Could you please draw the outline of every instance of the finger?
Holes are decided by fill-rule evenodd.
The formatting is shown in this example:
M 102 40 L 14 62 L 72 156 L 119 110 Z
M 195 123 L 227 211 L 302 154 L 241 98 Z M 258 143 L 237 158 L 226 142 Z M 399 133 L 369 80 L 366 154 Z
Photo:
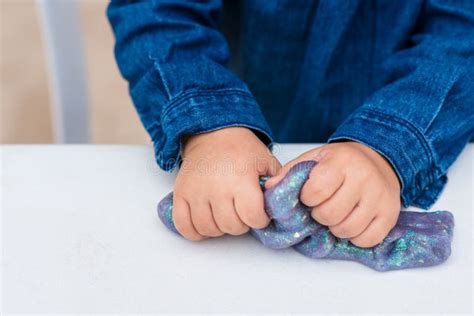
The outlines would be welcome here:
M 383 242 L 383 240 L 388 234 L 395 224 L 384 217 L 377 216 L 361 234 L 351 239 L 351 242 L 355 245 L 364 248 L 372 247 Z
M 203 236 L 216 237 L 224 235 L 219 229 L 215 222 L 209 202 L 202 200 L 203 201 L 196 202 L 191 204 L 191 218 L 194 226 L 198 233 Z
M 302 202 L 309 207 L 315 207 L 327 201 L 342 188 L 345 180 L 345 175 L 338 162 L 334 159 L 326 159 L 316 165 L 311 172 L 308 179 L 302 189 L 300 197 Z M 344 190 L 343 194 L 350 195 L 352 190 L 356 191 L 358 189 L 356 184 L 348 187 L 346 182 L 346 190 Z M 339 195 L 339 199 L 346 197 Z
M 319 154 L 319 147 L 318 149 L 309 151 L 304 153 L 296 158 L 292 160 L 287 163 L 282 167 L 281 167 L 276 175 L 266 181 L 265 186 L 267 189 L 271 187 L 277 183 L 282 180 L 287 173 L 293 166 L 302 161 L 311 160 L 315 160 L 319 162 L 323 157 Z
M 261 174 L 264 175 L 266 175 L 272 177 L 278 174 L 278 173 L 282 167 L 281 164 L 278 159 L 273 156 L 272 156 L 269 163 L 268 164 L 265 174 Z
M 360 193 L 358 189 L 346 181 L 328 200 L 312 209 L 311 216 L 319 223 L 328 226 L 336 225 L 342 222 L 352 211 L 360 200 Z
M 372 221 L 376 215 L 375 208 L 359 203 L 350 213 L 343 221 L 336 225 L 328 227 L 332 233 L 332 234 L 340 238 L 352 238 L 357 236 L 361 234 L 369 225 Z
M 191 218 L 189 205 L 185 199 L 179 197 L 173 196 L 173 210 L 172 215 L 173 221 L 177 231 L 186 239 L 196 241 L 201 240 L 206 238 L 199 234 L 193 225 Z
M 256 165 L 255 163 L 256 170 L 259 175 L 266 176 L 272 176 L 276 175 L 281 168 L 281 165 L 279 161 L 270 153 L 272 152 L 268 152 L 268 155 L 262 156 L 257 156 L 255 157 Z
M 236 212 L 234 208 L 233 197 L 229 196 L 230 197 L 222 199 L 215 201 L 211 201 L 211 205 L 215 221 L 220 231 L 232 235 L 241 235 L 245 233 L 249 230 L 249 227 L 243 223 Z
M 257 182 L 249 186 L 245 186 L 245 190 L 239 190 L 236 194 L 234 198 L 234 206 L 237 213 L 239 217 L 247 226 L 258 229 L 266 227 L 269 224 L 270 220 L 264 209 L 263 194 Z

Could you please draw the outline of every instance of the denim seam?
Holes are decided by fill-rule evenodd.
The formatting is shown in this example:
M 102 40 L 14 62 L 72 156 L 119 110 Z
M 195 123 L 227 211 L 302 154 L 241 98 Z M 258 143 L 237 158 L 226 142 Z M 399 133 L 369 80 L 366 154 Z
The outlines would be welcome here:
M 257 125 L 252 125 L 252 126 L 245 123 L 240 123 L 234 122 L 236 123 L 229 123 L 235 126 L 238 126 L 236 125 L 251 127 L 261 132 L 265 135 L 271 140 L 273 139 L 271 133 L 264 130 L 263 126 L 257 127 Z M 252 108 L 253 102 L 248 102 L 251 100 L 247 100 L 243 99 L 244 100 L 240 100 L 239 105 L 240 105 L 246 108 Z M 198 102 L 200 103 L 195 103 L 186 107 L 186 109 L 192 109 L 201 107 L 203 105 L 209 104 L 209 102 Z M 167 119 L 171 123 L 175 121 L 181 117 L 178 115 L 172 116 L 174 117 L 169 117 L 169 115 L 163 115 L 161 120 Z M 180 108 L 176 106 L 172 109 L 175 111 Z M 166 113 L 169 114 L 171 110 L 171 109 Z M 166 134 L 163 135 L 166 137 Z M 263 115 L 262 113 L 262 117 L 263 119 Z
M 429 130 L 429 129 L 440 112 L 449 94 L 456 82 L 459 78 L 462 71 L 457 67 L 453 66 L 452 74 L 451 74 L 449 82 L 448 82 L 444 85 L 450 87 L 448 88 L 447 88 L 437 109 L 430 121 L 425 128 L 425 132 Z
M 432 184 L 434 180 L 433 172 L 431 169 L 432 164 L 433 166 L 433 161 L 430 150 L 426 148 L 427 146 L 426 141 L 425 143 L 424 137 L 421 137 L 415 133 L 413 133 L 419 142 L 419 143 L 423 149 L 425 154 L 425 157 L 427 157 L 428 168 L 425 169 L 429 171 L 427 174 L 428 180 L 426 187 Z M 375 116 L 371 119 L 376 122 L 377 122 L 386 126 L 391 126 L 387 122 L 382 119 L 378 118 Z M 394 118 L 393 122 L 397 122 L 400 126 L 404 127 L 408 130 L 413 132 L 415 130 L 410 128 L 410 125 L 407 125 L 400 122 L 402 121 L 397 121 Z M 413 166 L 411 171 L 414 171 L 415 182 L 416 184 L 416 179 L 417 175 L 420 170 L 413 170 Z M 372 118 L 366 117 L 363 119 L 369 120 Z M 387 118 L 391 118 L 387 115 L 386 119 Z M 417 188 L 420 190 L 423 188 Z M 416 195 L 413 196 L 416 197 Z
M 210 104 L 207 102 L 198 102 L 200 103 L 195 103 L 191 105 L 186 106 L 186 109 L 189 109 L 202 108 L 203 104 L 204 105 Z M 170 111 L 169 110 L 166 116 L 164 114 L 163 118 L 165 118 L 171 123 L 180 118 L 179 116 L 175 116 L 171 117 L 169 115 Z M 242 102 L 239 102 L 239 106 L 240 105 L 246 108 L 251 108 L 252 105 L 253 104 L 246 101 Z M 177 108 L 176 106 L 172 109 L 176 109 Z
M 434 165 L 434 161 L 433 157 L 432 152 L 426 138 L 423 134 L 418 128 L 408 121 L 398 117 L 384 113 L 380 111 L 372 109 L 364 109 L 358 112 L 356 117 L 362 118 L 368 120 L 373 120 L 381 124 L 388 126 L 391 126 L 386 121 L 394 122 L 406 128 L 413 133 L 423 148 L 425 153 L 428 158 L 428 162 L 429 166 Z M 429 172 L 429 183 L 432 183 L 433 179 L 433 175 Z M 367 113 L 369 115 L 363 115 Z
M 381 121 L 381 120 L 374 117 L 375 118 L 370 118 L 366 116 L 360 115 L 361 116 L 353 117 L 352 120 L 370 121 L 368 122 L 380 124 L 384 126 L 393 127 L 385 122 Z M 410 163 L 410 168 L 413 174 L 416 175 L 417 171 L 413 165 L 411 164 Z M 406 158 L 409 160 L 410 160 L 410 158 L 407 154 Z M 406 126 L 402 125 L 400 126 L 404 127 Z
M 161 116 L 161 122 L 165 121 L 170 124 L 183 117 L 179 115 L 183 108 L 186 110 L 192 110 L 198 108 L 202 108 L 203 105 L 211 105 L 211 108 L 215 108 L 216 103 L 219 108 L 225 109 L 228 104 L 234 104 L 238 103 L 241 107 L 240 112 L 245 112 L 245 109 L 249 109 L 252 111 L 260 111 L 259 107 L 252 108 L 257 105 L 255 100 L 251 94 L 243 90 L 231 89 L 223 90 L 208 90 L 190 91 L 180 96 L 180 99 L 174 101 L 172 106 L 168 106 Z M 237 120 L 230 120 L 224 125 L 211 127 L 194 134 L 199 134 L 216 130 L 228 127 L 237 126 L 248 127 L 263 134 L 268 139 L 270 143 L 274 140 L 270 130 L 266 130 L 266 123 L 258 124 L 258 119 L 252 119 L 252 121 L 256 121 L 251 124 L 238 122 Z M 220 97 L 224 99 L 230 97 L 234 97 L 237 96 L 239 100 L 232 100 L 232 102 L 219 102 L 215 100 L 211 102 L 200 98 L 213 97 Z M 175 161 L 169 170 L 175 169 L 179 164 L 182 153 L 182 145 L 180 141 L 177 155 L 174 157 Z M 169 136 L 165 133 L 159 137 L 153 136 L 152 139 L 154 143 L 166 143 Z M 164 166 L 165 158 L 160 156 L 157 163 L 161 166 Z M 193 103 L 189 102 L 194 99 Z M 260 115 L 264 119 L 263 114 Z
M 244 90 L 236 89 L 222 89 L 220 90 L 201 90 L 187 91 L 179 94 L 174 98 L 163 108 L 162 112 L 162 116 L 166 116 L 173 108 L 179 106 L 183 103 L 188 102 L 192 99 L 195 98 L 207 96 L 240 96 L 249 99 L 254 100 L 253 96 L 248 92 Z
M 433 205 L 436 200 L 445 188 L 443 184 L 439 190 L 439 191 L 435 193 L 430 192 L 426 193 L 429 194 L 431 199 L 431 200 L 426 198 L 422 196 L 420 197 L 421 193 L 413 200 L 409 203 L 413 206 L 425 209 L 427 209 Z M 444 175 L 437 179 L 439 181 L 443 181 L 442 177 L 446 177 L 446 183 L 447 181 L 447 177 L 448 176 Z M 436 185 L 435 181 L 432 185 Z M 424 198 L 420 200 L 420 198 Z
M 163 88 L 166 92 L 168 98 L 171 98 L 171 91 L 169 87 L 168 83 L 165 79 L 165 75 L 164 77 L 163 74 L 159 64 L 156 60 L 151 58 L 150 53 L 147 57 L 153 60 L 153 69 L 156 71 L 160 81 L 161 81 Z

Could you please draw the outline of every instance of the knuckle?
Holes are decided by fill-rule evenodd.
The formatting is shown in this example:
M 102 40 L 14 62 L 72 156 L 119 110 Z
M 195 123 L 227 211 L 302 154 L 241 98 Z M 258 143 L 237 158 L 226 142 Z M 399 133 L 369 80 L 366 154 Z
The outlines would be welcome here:
M 248 231 L 248 227 L 243 224 L 239 222 L 234 222 L 227 220 L 228 221 L 218 223 L 219 229 L 224 233 L 231 235 L 240 235 Z
M 219 222 L 218 225 L 221 231 L 228 234 L 232 234 L 232 233 L 234 229 L 232 223 L 225 221 L 227 222 Z
M 249 228 L 248 226 L 243 225 L 239 224 L 241 225 L 237 225 L 228 230 L 226 233 L 230 235 L 236 236 L 244 234 L 248 232 Z
M 333 216 L 331 216 L 326 219 L 327 224 L 325 225 L 332 226 L 337 225 L 339 222 L 337 218 Z
M 314 193 L 315 195 L 320 197 L 323 201 L 324 200 L 328 198 L 332 195 L 334 191 L 328 186 L 322 186 L 320 185 L 316 187 Z
M 213 227 L 208 223 L 201 222 L 201 223 L 196 224 L 195 227 L 198 233 L 203 236 L 216 237 L 221 235 L 221 232 L 217 229 Z
M 195 224 L 195 228 L 198 233 L 203 236 L 208 236 L 209 230 L 208 232 L 207 228 L 196 225 Z
M 217 232 L 211 229 L 207 228 L 200 228 L 202 229 L 197 229 L 199 234 L 203 236 L 214 237 L 220 236 L 221 235 Z
M 339 224 L 340 215 L 339 217 L 337 213 L 337 212 L 334 211 L 334 209 L 327 207 L 323 207 L 325 208 L 321 208 L 317 213 L 317 216 L 321 222 L 328 226 L 333 226 Z
M 370 247 L 370 243 L 364 238 L 358 238 L 356 239 L 351 239 L 351 243 L 359 247 L 364 248 L 368 248 Z
M 216 228 L 213 233 L 212 237 L 219 237 L 224 235 L 224 231 L 223 233 L 220 229 Z
M 335 236 L 337 237 L 344 238 L 345 236 L 345 230 L 343 228 L 339 227 L 332 226 L 334 227 L 329 227 L 330 232 Z
M 185 217 L 180 214 L 182 213 L 174 211 L 173 212 L 172 216 L 173 218 L 173 222 L 176 228 L 180 234 L 184 235 L 188 233 L 190 229 L 189 226 L 189 225 Z
M 181 220 L 178 220 L 175 224 L 175 226 L 178 232 L 186 239 L 192 241 L 198 241 L 203 239 L 203 236 L 200 235 L 194 231 L 190 224 Z
M 368 248 L 373 247 L 382 242 L 383 241 L 383 237 L 379 234 L 370 234 L 372 235 L 362 236 L 362 237 L 351 240 L 352 243 L 359 247 L 364 248 Z
M 302 203 L 308 206 L 316 206 L 314 205 L 317 199 L 317 194 L 316 189 L 313 182 L 307 182 L 303 187 L 301 191 L 300 198 Z
M 247 227 L 243 221 L 243 217 L 238 213 L 236 209 L 232 208 L 225 211 L 221 211 L 219 216 L 215 216 L 216 223 L 219 229 L 223 232 L 230 235 L 239 235 L 243 233 Z
M 266 227 L 268 223 L 268 221 L 266 217 L 258 211 L 249 211 L 247 214 L 247 218 L 248 224 L 250 227 L 259 229 L 262 228 Z
M 343 208 L 345 209 L 342 209 L 332 212 L 331 217 L 332 215 L 332 221 L 334 221 L 330 224 L 333 226 L 341 224 L 346 217 L 350 212 L 350 211 L 351 210 Z
M 250 205 L 249 205 L 242 210 L 242 218 L 247 225 L 253 228 L 261 228 L 265 227 L 268 223 L 268 218 L 265 213 L 263 209 L 263 197 L 257 196 L 251 198 L 254 202 Z
M 330 228 L 331 232 L 337 237 L 342 238 L 347 238 L 354 237 L 357 233 L 354 227 L 353 226 L 343 225 L 339 225 L 341 226 L 337 226 Z
M 324 186 L 320 184 L 316 183 L 317 182 L 313 180 L 309 182 L 308 182 L 307 186 L 308 186 L 307 190 L 309 194 L 314 195 L 320 195 L 324 196 L 328 194 L 329 192 L 329 190 L 327 186 Z
M 333 218 L 332 220 L 330 213 L 325 209 L 321 208 L 317 208 L 312 211 L 312 216 L 315 220 L 321 224 L 328 226 L 329 224 L 330 226 L 333 221 Z

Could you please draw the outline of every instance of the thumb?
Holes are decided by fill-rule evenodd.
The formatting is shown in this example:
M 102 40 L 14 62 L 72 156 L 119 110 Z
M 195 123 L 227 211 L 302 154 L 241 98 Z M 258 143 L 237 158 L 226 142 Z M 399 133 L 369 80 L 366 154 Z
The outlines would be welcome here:
M 258 158 L 256 165 L 257 171 L 260 176 L 263 176 L 272 177 L 276 175 L 282 167 L 280 162 L 273 155 L 269 155 L 264 157 Z
M 322 157 L 319 152 L 319 148 L 305 152 L 296 158 L 290 161 L 280 168 L 277 174 L 276 174 L 270 178 L 265 182 L 265 188 L 268 189 L 270 188 L 282 180 L 288 172 L 292 167 L 300 162 L 304 161 L 311 160 L 319 161 Z
M 267 177 L 268 176 L 273 177 L 278 174 L 282 166 L 278 159 L 273 156 L 272 155 L 270 160 L 269 160 L 266 172 Z
M 266 181 L 265 184 L 265 188 L 268 189 L 272 187 L 279 182 L 280 182 L 291 168 L 299 162 L 302 161 L 300 157 L 297 158 L 292 160 L 279 169 L 278 173 L 277 173 Z

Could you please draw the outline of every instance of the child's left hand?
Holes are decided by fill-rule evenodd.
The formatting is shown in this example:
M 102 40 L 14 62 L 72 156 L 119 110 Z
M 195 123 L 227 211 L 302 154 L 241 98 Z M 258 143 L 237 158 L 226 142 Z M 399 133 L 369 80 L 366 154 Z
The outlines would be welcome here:
M 400 200 L 400 185 L 397 175 L 387 160 L 374 150 L 362 144 L 348 141 L 330 144 L 308 151 L 285 165 L 278 174 L 267 181 L 266 185 L 267 189 L 280 181 L 289 169 L 298 162 L 308 160 L 315 160 L 319 162 L 312 171 L 308 180 L 302 189 L 300 199 L 306 205 L 313 208 L 311 213 L 313 218 L 320 223 L 327 226 L 334 235 L 341 238 L 349 238 L 353 244 L 362 247 L 371 247 L 381 243 L 395 225 L 399 215 L 401 205 Z

